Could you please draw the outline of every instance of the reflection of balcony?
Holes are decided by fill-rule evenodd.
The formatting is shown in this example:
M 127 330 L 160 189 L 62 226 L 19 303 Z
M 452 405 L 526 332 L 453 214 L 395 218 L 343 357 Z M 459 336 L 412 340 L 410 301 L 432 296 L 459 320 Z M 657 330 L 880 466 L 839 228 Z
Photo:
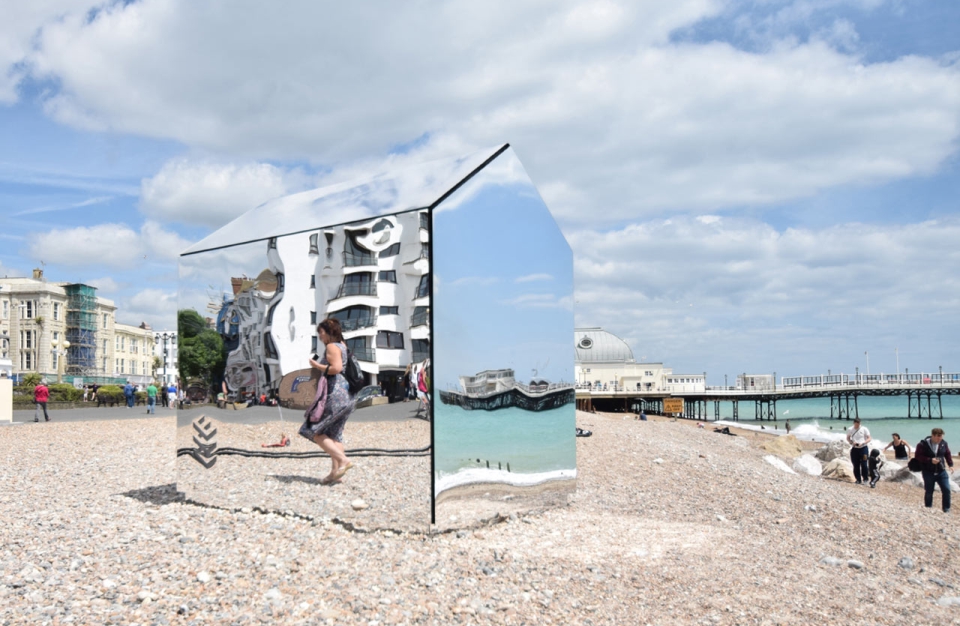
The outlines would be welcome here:
M 430 357 L 429 351 L 412 351 L 412 361 L 415 363 L 421 362 L 425 360 Z
M 349 296 L 377 296 L 377 284 L 373 282 L 369 282 L 367 283 L 346 283 L 341 285 L 336 296 L 337 298 Z
M 411 328 L 428 324 L 429 320 L 429 310 L 425 310 L 414 313 L 411 317 L 410 324 Z
M 343 252 L 343 259 L 345 267 L 365 266 L 370 265 L 374 266 L 378 265 L 377 257 L 372 253 L 367 253 L 361 254 L 349 252 Z
M 377 315 L 373 314 L 366 317 L 341 319 L 342 318 L 337 318 L 340 322 L 342 330 L 345 332 L 353 331 L 365 328 L 376 326 L 377 322 Z
M 375 358 L 376 353 L 375 348 L 359 348 L 355 349 L 351 349 L 351 353 L 360 361 L 375 362 Z

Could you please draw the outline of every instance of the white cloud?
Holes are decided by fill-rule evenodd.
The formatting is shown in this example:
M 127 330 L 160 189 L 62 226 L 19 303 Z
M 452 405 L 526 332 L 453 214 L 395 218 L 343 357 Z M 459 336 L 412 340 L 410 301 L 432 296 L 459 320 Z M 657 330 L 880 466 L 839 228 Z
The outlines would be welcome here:
M 176 260 L 178 254 L 191 243 L 173 232 L 166 230 L 157 222 L 147 221 L 138 232 L 123 224 L 101 224 L 93 226 L 51 230 L 46 232 L 33 233 L 28 236 L 28 257 L 50 263 L 60 263 L 70 266 L 104 266 L 116 269 L 130 269 L 147 261 L 171 262 Z
M 545 273 L 538 273 L 534 274 L 526 275 L 519 277 L 514 280 L 515 283 L 520 283 L 540 281 L 546 281 L 553 280 L 553 276 L 549 274 Z
M 820 39 L 797 45 L 786 35 L 763 54 L 744 51 L 723 43 L 671 44 L 669 33 L 719 13 L 725 3 L 700 0 L 673 3 L 567 2 L 530 5 L 519 3 L 321 7 L 310 2 L 282 11 L 260 4 L 224 7 L 169 1 L 111 5 L 91 21 L 71 17 L 45 27 L 32 60 L 37 77 L 55 77 L 62 87 L 46 101 L 51 115 L 69 124 L 172 139 L 242 160 L 235 171 L 173 164 L 144 185 L 144 206 L 187 220 L 198 205 L 209 205 L 208 225 L 237 214 L 246 188 L 254 201 L 285 190 L 284 173 L 248 163 L 247 158 L 309 159 L 321 164 L 340 163 L 427 135 L 397 160 L 428 158 L 511 141 L 552 208 L 567 221 L 624 220 L 659 212 L 775 203 L 841 185 L 867 184 L 933 172 L 955 150 L 960 132 L 960 73 L 957 66 L 915 56 L 870 65 Z M 837 22 L 830 41 L 854 41 L 850 25 Z M 799 16 L 832 5 L 790 3 Z M 249 23 L 257 23 L 258 46 L 249 46 Z M 356 168 L 349 164 L 326 180 L 342 179 Z M 431 41 L 430 54 L 424 54 L 422 41 Z
M 929 328 L 949 329 L 960 308 L 960 275 L 950 269 L 960 263 L 960 221 L 949 219 L 906 225 L 844 224 L 818 230 L 794 229 L 779 232 L 761 221 L 726 219 L 708 224 L 696 219 L 674 218 L 603 233 L 584 231 L 569 235 L 575 255 L 576 315 L 578 325 L 603 325 L 631 342 L 638 354 L 669 361 L 685 370 L 733 373 L 743 371 L 774 372 L 790 363 L 805 374 L 845 367 L 852 372 L 864 350 L 893 355 L 893 347 L 910 345 L 915 363 L 900 366 L 929 368 L 956 359 L 945 346 L 957 345 L 960 338 L 954 330 L 943 330 L 932 339 Z M 745 361 L 741 355 L 759 356 Z
M 191 160 L 180 157 L 167 162 L 154 177 L 142 181 L 141 188 L 140 211 L 151 218 L 218 227 L 268 200 L 284 195 L 301 186 L 300 175 L 295 172 L 287 172 L 271 164 L 260 163 L 233 164 Z
M 151 288 L 147 288 L 135 293 L 131 296 L 120 299 L 117 312 L 118 322 L 135 325 L 145 322 L 155 329 L 176 329 L 177 309 L 177 292 Z
M 85 280 L 84 283 L 97 289 L 100 294 L 116 293 L 125 287 L 109 276 L 104 277 Z

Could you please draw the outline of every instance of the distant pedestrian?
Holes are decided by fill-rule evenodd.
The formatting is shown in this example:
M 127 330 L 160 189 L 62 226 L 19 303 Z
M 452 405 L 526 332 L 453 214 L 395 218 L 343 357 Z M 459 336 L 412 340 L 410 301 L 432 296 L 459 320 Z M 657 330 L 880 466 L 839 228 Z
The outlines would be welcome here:
M 168 404 L 176 409 L 177 401 L 177 389 L 174 383 L 170 383 L 169 387 L 166 388 L 166 394 L 168 398 Z
M 933 428 L 930 436 L 921 441 L 914 450 L 915 459 L 920 462 L 925 491 L 924 496 L 924 506 L 932 509 L 933 493 L 935 486 L 939 484 L 942 495 L 942 509 L 944 513 L 948 513 L 951 505 L 950 477 L 946 467 L 953 468 L 953 459 L 947 442 L 943 439 L 944 431 L 940 428 Z
M 893 440 L 885 446 L 884 451 L 892 447 L 894 448 L 895 458 L 899 460 L 909 460 L 910 444 L 903 440 L 898 433 L 893 433 L 892 436 Z
M 42 409 L 45 421 L 50 421 L 50 420 L 47 410 L 47 404 L 49 397 L 49 390 L 44 379 L 43 379 L 35 386 L 34 395 L 34 399 L 36 404 L 35 417 L 34 422 L 39 422 L 40 410 Z
M 868 451 L 868 445 L 872 440 L 868 429 L 862 426 L 858 417 L 853 423 L 847 434 L 846 439 L 852 446 L 850 454 L 856 484 L 865 484 L 868 480 L 869 474 L 867 457 Z
M 873 449 L 870 453 L 868 461 L 870 476 L 870 487 L 873 489 L 880 478 L 880 470 L 884 463 L 883 455 L 879 449 Z
M 127 408 L 131 408 L 134 407 L 135 399 L 135 388 L 128 380 L 126 384 L 123 388 L 123 391 L 126 401 Z
M 83 390 L 83 402 L 87 402 L 90 390 L 88 385 L 84 385 Z
M 789 419 L 785 421 L 785 426 L 786 432 L 789 436 L 791 428 L 791 427 Z
M 167 390 L 167 386 L 165 383 L 161 383 L 161 385 L 158 390 L 160 396 L 161 404 L 163 408 L 167 408 L 169 403 L 169 399 Z
M 156 403 L 158 390 L 152 381 L 146 389 L 147 397 L 147 414 L 155 414 Z
M 91 402 L 96 401 L 97 401 L 98 389 L 99 391 L 99 386 L 97 383 L 93 383 L 91 387 Z

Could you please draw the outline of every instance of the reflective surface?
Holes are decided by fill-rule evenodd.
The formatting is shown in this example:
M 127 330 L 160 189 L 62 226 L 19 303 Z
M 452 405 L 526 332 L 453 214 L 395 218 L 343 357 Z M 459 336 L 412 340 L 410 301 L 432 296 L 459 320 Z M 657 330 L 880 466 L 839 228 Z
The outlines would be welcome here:
M 480 151 L 460 158 L 433 161 L 371 177 L 286 196 L 270 201 L 246 213 L 189 248 L 186 254 L 297 232 L 314 226 L 342 223 L 429 206 L 498 150 L 494 148 Z
M 571 250 L 512 150 L 508 150 L 437 207 L 434 213 L 434 420 L 436 519 L 441 527 L 518 510 L 565 502 L 567 493 L 575 486 L 576 468 L 574 383 L 574 362 L 571 348 L 573 287 Z
M 223 370 L 206 377 L 201 373 L 189 380 L 195 399 L 178 413 L 178 488 L 192 500 L 233 509 L 247 507 L 348 520 L 364 527 L 425 528 L 430 519 L 430 427 L 425 406 L 408 399 L 404 381 L 416 376 L 430 352 L 430 325 L 412 322 L 417 313 L 430 309 L 429 294 L 420 291 L 430 272 L 429 259 L 423 252 L 431 237 L 421 210 L 417 210 L 346 224 L 316 227 L 305 232 L 180 257 L 180 307 L 210 318 L 223 345 Z M 325 353 L 316 333 L 316 324 L 329 316 L 341 320 L 345 341 L 358 360 L 369 388 L 344 426 L 344 448 L 354 466 L 338 484 L 326 485 L 320 481 L 330 472 L 330 460 L 316 443 L 298 435 L 307 408 L 313 403 L 321 373 L 308 363 L 312 355 Z M 181 359 L 189 358 L 190 340 L 181 339 Z

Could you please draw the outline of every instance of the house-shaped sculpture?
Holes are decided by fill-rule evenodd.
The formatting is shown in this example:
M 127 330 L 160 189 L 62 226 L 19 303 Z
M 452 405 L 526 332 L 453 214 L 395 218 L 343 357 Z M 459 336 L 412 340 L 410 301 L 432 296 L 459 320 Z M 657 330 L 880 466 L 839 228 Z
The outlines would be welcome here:
M 212 320 L 224 344 L 223 369 L 181 384 L 192 389 L 195 403 L 183 405 L 178 418 L 178 489 L 191 499 L 213 505 L 338 518 L 373 527 L 409 527 L 446 520 L 463 509 L 473 518 L 562 501 L 575 483 L 574 356 L 568 341 L 573 329 L 572 254 L 562 234 L 510 146 L 506 145 L 459 158 L 437 161 L 279 198 L 253 209 L 187 249 L 180 257 L 179 309 L 192 309 Z M 315 443 L 297 435 L 322 374 L 308 361 L 325 350 L 315 329 L 324 318 L 336 318 L 367 383 L 344 430 L 344 446 L 355 468 L 335 485 L 320 484 L 330 462 Z M 181 351 L 190 348 L 181 328 Z

